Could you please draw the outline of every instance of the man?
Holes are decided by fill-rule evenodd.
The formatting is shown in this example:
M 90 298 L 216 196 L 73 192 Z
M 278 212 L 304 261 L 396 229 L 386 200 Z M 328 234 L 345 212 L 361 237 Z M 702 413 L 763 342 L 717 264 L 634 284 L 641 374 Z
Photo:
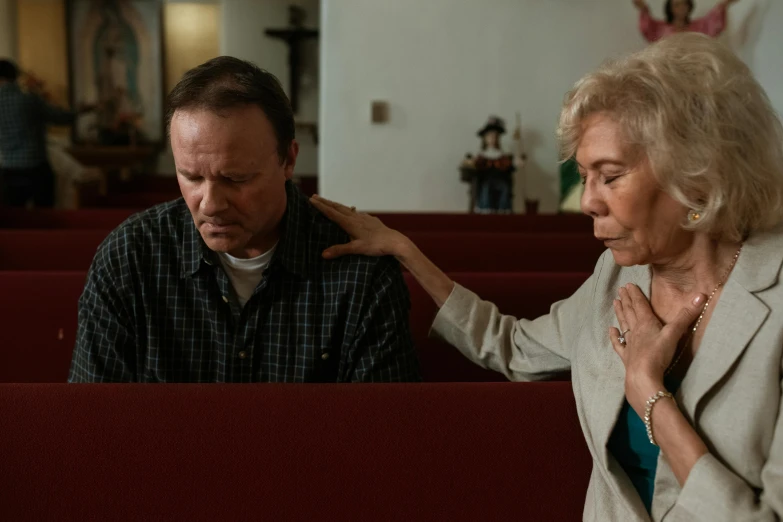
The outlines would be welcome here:
M 409 298 L 399 265 L 393 258 L 375 259 L 355 256 L 340 262 L 324 260 L 321 254 L 326 247 L 350 240 L 340 229 L 318 213 L 291 182 L 298 152 L 291 106 L 276 78 L 251 64 L 231 57 L 218 57 L 188 72 L 169 95 L 169 133 L 183 199 L 163 204 L 130 218 L 104 241 L 93 262 L 79 308 L 79 327 L 69 381 L 212 382 L 346 382 L 419 380 L 418 364 L 408 326 Z
M 23 92 L 17 83 L 18 71 L 16 66 L 8 60 L 0 60 L 0 179 L 3 185 L 1 192 L 8 206 L 25 206 L 31 199 L 37 207 L 53 207 L 55 199 L 55 177 L 47 158 L 46 128 L 47 124 L 67 125 L 72 123 L 76 114 L 50 105 L 35 94 Z

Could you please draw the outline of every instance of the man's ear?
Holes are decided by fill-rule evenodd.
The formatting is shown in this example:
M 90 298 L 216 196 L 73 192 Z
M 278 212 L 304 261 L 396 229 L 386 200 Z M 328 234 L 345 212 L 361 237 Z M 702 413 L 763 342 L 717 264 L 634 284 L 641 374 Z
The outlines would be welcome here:
M 286 179 L 292 179 L 299 151 L 299 146 L 298 142 L 294 139 L 288 149 L 285 160 L 284 168 Z

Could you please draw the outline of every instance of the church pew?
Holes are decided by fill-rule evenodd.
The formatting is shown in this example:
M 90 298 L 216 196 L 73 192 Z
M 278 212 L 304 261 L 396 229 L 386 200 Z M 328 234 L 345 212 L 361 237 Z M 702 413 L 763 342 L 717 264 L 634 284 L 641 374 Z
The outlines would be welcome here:
M 66 382 L 76 338 L 78 299 L 83 290 L 86 277 L 86 272 L 7 272 L 0 272 L 0 294 L 4 297 L 0 302 L 0 316 L 2 320 L 0 331 L 0 382 Z
M 550 306 L 557 301 L 569 297 L 588 279 L 590 273 L 451 273 L 450 278 L 478 295 L 484 300 L 494 303 L 501 313 L 519 318 L 534 319 L 549 312 Z M 460 354 L 456 349 L 440 339 L 429 337 L 429 331 L 438 311 L 434 302 L 410 273 L 404 273 L 411 297 L 412 306 L 410 320 L 412 335 L 417 348 L 423 374 L 428 382 L 488 382 L 506 380 L 502 374 L 479 367 Z M 569 375 L 559 375 L 559 380 Z
M 599 256 L 604 250 L 604 246 L 592 237 L 584 234 L 544 234 L 467 232 L 463 233 L 443 232 L 415 232 L 408 235 L 443 271 L 455 272 L 592 271 Z M 109 232 L 98 230 L 0 230 L 0 270 L 88 270 L 98 246 Z
M 0 230 L 0 270 L 46 270 L 65 271 L 74 270 L 85 271 L 89 268 L 98 247 L 108 234 L 107 230 Z
M 374 213 L 389 227 L 406 232 L 424 231 L 435 232 L 517 232 L 550 234 L 555 233 L 578 233 L 590 235 L 592 231 L 592 222 L 587 216 L 572 214 L 542 215 L 493 215 L 430 213 Z M 76 210 L 44 209 L 29 210 L 23 209 L 0 208 L 0 229 L 34 228 L 47 229 L 90 229 L 111 230 L 115 228 L 131 215 L 143 209 L 137 208 L 93 208 Z
M 592 219 L 581 214 L 503 215 L 496 215 L 444 213 L 374 213 L 385 225 L 397 230 L 410 232 L 417 231 L 479 232 L 552 233 L 578 233 L 590 236 L 593 230 Z
M 66 382 L 76 336 L 78 299 L 82 292 L 86 276 L 86 272 L 0 271 L 0 295 L 10 297 L 0 301 L 0 313 L 4 327 L 0 329 L 0 382 Z M 534 318 L 547 312 L 551 303 L 568 296 L 587 278 L 587 274 L 571 273 L 512 273 L 504 274 L 475 273 L 471 274 L 453 274 L 453 278 L 485 299 L 497 304 L 501 312 L 519 317 Z M 410 275 L 406 273 L 405 278 L 411 297 L 410 323 L 413 339 L 420 358 L 424 380 L 430 382 L 442 381 L 465 382 L 494 381 L 505 380 L 501 374 L 483 369 L 467 360 L 454 348 L 439 340 L 428 338 L 429 328 L 436 314 L 435 304 Z
M 0 229 L 79 229 L 112 230 L 118 226 L 129 217 L 140 210 L 131 208 L 91 209 L 70 210 L 54 209 L 38 209 L 32 210 L 0 207 Z
M 592 464 L 580 427 L 570 383 L 537 383 L 321 385 L 0 385 L 0 419 L 7 419 L 0 431 L 0 497 L 5 521 L 155 520 L 184 521 L 325 520 L 356 521 L 379 520 L 525 520 L 580 521 Z
M 562 233 L 557 234 L 467 232 L 413 232 L 408 235 L 425 255 L 429 257 L 441 270 L 449 272 L 516 272 L 541 271 L 592 272 L 599 257 L 605 250 L 604 245 L 589 234 Z

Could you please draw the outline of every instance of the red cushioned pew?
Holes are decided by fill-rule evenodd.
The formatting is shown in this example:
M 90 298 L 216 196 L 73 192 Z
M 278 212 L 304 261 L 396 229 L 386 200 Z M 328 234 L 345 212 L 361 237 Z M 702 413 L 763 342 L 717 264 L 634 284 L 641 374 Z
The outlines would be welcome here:
M 492 232 L 540 233 L 544 234 L 559 233 L 578 233 L 586 235 L 592 235 L 593 226 L 592 219 L 582 214 L 514 215 L 499 215 L 439 213 L 373 213 L 389 227 L 403 231 L 409 231 Z
M 0 331 L 0 382 L 66 382 L 76 335 L 78 299 L 83 289 L 85 278 L 85 272 L 26 272 L 0 271 L 0 295 L 9 297 L 0 301 L 0 316 L 2 320 Z M 570 273 L 560 274 L 494 274 L 453 274 L 455 280 L 478 293 L 481 297 L 497 304 L 502 312 L 521 317 L 533 318 L 547 312 L 551 303 L 568 296 L 587 278 L 587 274 Z M 428 331 L 437 311 L 434 303 L 410 275 L 406 273 L 406 281 L 410 290 L 412 307 L 410 316 L 412 335 L 421 360 L 423 377 L 426 382 L 447 381 L 463 381 L 468 382 L 505 380 L 501 374 L 483 369 L 464 358 L 457 350 L 438 340 L 428 338 Z
M 388 226 L 402 231 L 487 232 L 505 232 L 546 234 L 561 233 L 578 233 L 591 236 L 592 226 L 590 218 L 577 214 L 537 215 L 493 215 L 430 213 L 377 213 L 376 215 Z M 0 228 L 85 229 L 112 230 L 132 214 L 142 210 L 139 208 L 93 208 L 77 210 L 43 209 L 28 210 L 22 209 L 0 208 Z
M 76 229 L 113 230 L 129 217 L 140 210 L 131 208 L 95 209 L 66 210 L 56 209 L 39 209 L 31 210 L 0 207 L 0 229 Z
M 408 235 L 442 270 L 449 272 L 508 272 L 541 271 L 592 272 L 595 264 L 605 247 L 591 236 L 580 234 L 555 234 L 497 233 L 475 232 L 456 233 L 448 232 L 415 232 Z M 87 270 L 99 245 L 109 232 L 99 230 L 0 230 L 0 270 Z
M 108 234 L 107 230 L 0 230 L 0 270 L 41 270 L 54 271 L 71 270 L 86 271 L 90 266 L 98 247 Z
M 83 290 L 86 276 L 85 272 L 0 272 L 0 295 L 4 296 L 0 301 L 0 382 L 40 382 L 59 383 L 66 382 L 76 338 L 78 300 Z
M 552 304 L 573 294 L 589 277 L 589 273 L 450 273 L 450 277 L 459 284 L 475 292 L 483 299 L 494 303 L 502 313 L 516 317 L 532 319 L 547 313 Z M 405 277 L 411 296 L 411 331 L 418 352 L 423 374 L 426 382 L 488 382 L 506 380 L 502 374 L 481 368 L 464 357 L 453 347 L 438 338 L 429 338 L 429 331 L 438 310 L 434 302 L 410 274 L 406 272 Z M 559 379 L 568 379 L 570 375 L 560 375 Z
M 3 520 L 19 522 L 53 520 L 66 522 L 162 520 L 173 521 L 312 521 L 437 520 L 460 521 L 495 520 L 580 521 L 592 462 L 582 436 L 570 383 L 483 384 L 305 385 L 0 385 L 0 463 L 0 508 Z
M 605 249 L 604 245 L 589 234 L 541 234 L 519 233 L 460 232 L 414 232 L 407 234 L 425 255 L 429 257 L 438 267 L 447 272 L 529 272 L 536 271 L 565 272 L 592 272 L 598 259 Z

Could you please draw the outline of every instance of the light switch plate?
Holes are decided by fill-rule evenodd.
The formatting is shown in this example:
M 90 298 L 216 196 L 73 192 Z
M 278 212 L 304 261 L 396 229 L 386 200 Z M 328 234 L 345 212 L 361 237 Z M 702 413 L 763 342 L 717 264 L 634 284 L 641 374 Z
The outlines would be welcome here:
M 373 101 L 371 105 L 371 120 L 373 124 L 387 123 L 389 118 L 389 106 L 388 102 L 384 101 Z

